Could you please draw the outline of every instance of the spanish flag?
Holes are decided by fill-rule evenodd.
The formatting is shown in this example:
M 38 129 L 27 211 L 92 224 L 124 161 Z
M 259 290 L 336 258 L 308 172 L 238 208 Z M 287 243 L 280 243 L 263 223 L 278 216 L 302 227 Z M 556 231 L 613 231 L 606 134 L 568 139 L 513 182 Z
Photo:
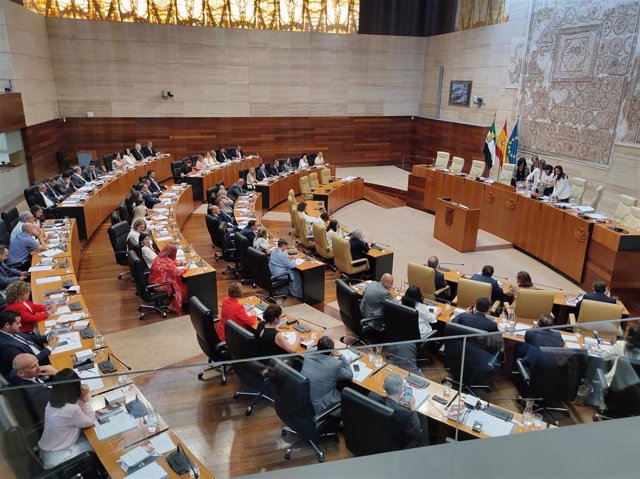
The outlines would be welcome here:
M 496 156 L 502 163 L 507 162 L 507 158 L 505 154 L 506 149 L 508 141 L 507 122 L 506 119 L 504 125 L 497 139 L 496 144 L 495 150 Z

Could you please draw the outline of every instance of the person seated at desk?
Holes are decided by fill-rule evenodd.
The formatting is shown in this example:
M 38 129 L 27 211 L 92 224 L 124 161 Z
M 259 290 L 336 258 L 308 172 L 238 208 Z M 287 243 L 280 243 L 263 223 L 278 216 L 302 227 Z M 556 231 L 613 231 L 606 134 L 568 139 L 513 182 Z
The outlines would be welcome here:
M 258 229 L 258 224 L 256 220 L 249 220 L 248 224 L 239 232 L 249 240 L 249 245 L 253 245 L 256 236 L 256 232 Z
M 142 152 L 144 156 L 144 158 L 153 158 L 157 156 L 157 151 L 153 150 L 153 145 L 151 141 L 149 141 L 146 146 L 142 149 Z
M 152 169 L 148 170 L 146 175 L 148 179 L 149 183 L 149 190 L 154 194 L 159 194 L 167 188 L 162 185 L 157 181 L 156 176 L 155 170 Z
M 239 145 L 237 145 L 234 150 L 234 153 L 233 158 L 236 159 L 240 159 L 244 158 L 244 155 L 242 147 Z
M 126 165 L 131 166 L 129 167 L 136 166 L 137 162 L 136 158 L 134 156 L 131 152 L 129 148 L 126 148 L 122 154 L 121 152 L 121 156 Z
M 240 326 L 253 328 L 256 324 L 257 320 L 255 313 L 249 315 L 243 305 L 238 302 L 242 295 L 242 288 L 240 282 L 233 282 L 229 285 L 227 297 L 223 298 L 220 311 L 220 320 L 215 323 L 215 330 L 221 342 L 225 340 L 225 324 L 227 320 L 232 320 Z
M 226 147 L 220 147 L 217 153 L 217 159 L 219 163 L 222 163 L 228 161 L 229 159 L 227 156 L 227 151 Z
M 321 225 L 322 226 L 327 227 L 331 219 L 330 215 L 323 209 L 320 215 L 320 216 L 317 217 L 313 219 L 312 225 L 316 223 Z
M 245 182 L 243 178 L 239 178 L 235 183 L 233 183 L 227 192 L 227 197 L 234 204 L 238 198 L 245 195 L 243 188 Z
M 19 312 L 9 310 L 0 312 L 0 373 L 7 378 L 12 368 L 12 362 L 17 355 L 23 353 L 35 355 L 40 365 L 50 365 L 49 356 L 59 343 L 58 336 L 51 336 L 47 344 L 47 338 L 31 333 L 25 333 L 20 331 L 21 325 L 21 318 Z
M 266 169 L 265 164 L 261 163 L 259 166 L 258 170 L 256 172 L 256 178 L 258 182 L 264 181 L 264 180 L 270 176 L 270 175 Z
M 84 176 L 85 180 L 89 181 L 89 182 L 97 180 L 98 178 L 104 174 L 100 169 L 96 168 L 96 166 L 93 162 L 88 165 L 88 166 L 83 176 Z
M 53 208 L 57 203 L 63 200 L 64 197 L 57 191 L 56 186 L 57 181 L 55 176 L 53 176 L 48 178 L 44 184 L 44 188 L 43 195 L 50 200 Z M 37 203 L 44 208 L 48 207 L 44 203 L 44 199 L 39 198 L 41 190 L 41 183 L 36 183 L 38 190 L 35 194 Z
M 206 170 L 206 166 L 204 162 L 204 158 L 202 155 L 198 155 L 196 159 L 195 165 L 194 168 L 195 171 L 202 171 Z
M 550 197 L 560 203 L 569 202 L 571 194 L 571 191 L 569 181 L 569 177 L 563 171 L 562 166 L 557 165 L 554 169 L 553 191 Z
M 266 164 L 266 171 L 269 177 L 277 177 L 280 173 L 278 169 L 279 163 L 276 159 L 274 164 Z
M 497 323 L 488 317 L 489 312 L 491 305 L 491 301 L 487 298 L 478 298 L 476 301 L 475 306 L 471 306 L 464 312 L 460 314 L 453 319 L 453 322 L 473 328 L 490 332 L 498 332 L 498 327 Z
M 31 211 L 25 211 L 20 213 L 18 217 L 18 221 L 12 231 L 11 230 L 10 241 L 13 241 L 18 234 L 22 231 L 22 225 L 26 223 L 35 224 L 35 219 Z
M 147 268 L 150 268 L 158 253 L 158 249 L 154 242 L 151 235 L 143 232 L 144 233 L 140 233 L 138 241 L 141 249 L 142 257 L 146 264 Z
M 619 357 L 624 357 L 635 360 L 640 360 L 640 325 L 634 325 L 628 329 L 625 339 L 616 341 L 609 350 L 602 353 L 602 359 L 606 361 L 614 361 L 612 368 L 605 375 L 608 384 L 610 386 L 616 372 L 618 360 Z M 633 379 L 637 382 L 637 375 Z
M 283 333 L 277 331 L 278 325 L 284 320 L 283 313 L 281 306 L 272 304 L 267 307 L 263 314 L 263 321 L 259 322 L 256 328 L 256 334 L 260 356 L 269 356 L 292 353 L 296 352 L 301 340 L 300 336 L 296 334 L 296 339 L 293 344 L 288 341 Z
M 139 162 L 143 160 L 144 159 L 144 155 L 142 151 L 142 148 L 140 143 L 136 143 L 131 151 L 131 153 L 135 159 L 135 160 Z
M 18 386 L 29 386 L 22 389 L 23 392 L 31 406 L 40 420 L 44 420 L 46 406 L 50 399 L 51 393 L 51 387 L 46 383 L 50 382 L 58 371 L 53 366 L 49 365 L 40 366 L 35 355 L 26 353 L 21 353 L 14 358 L 12 364 L 12 369 L 9 375 L 8 380 L 11 385 Z
M 24 280 L 29 276 L 28 272 L 21 271 L 15 268 L 6 265 L 6 260 L 8 256 L 9 250 L 5 245 L 0 245 L 0 290 L 4 290 L 11 284 L 17 281 Z
M 305 354 L 301 374 L 309 380 L 310 394 L 310 400 L 317 415 L 342 399 L 337 387 L 339 381 L 349 381 L 353 379 L 353 373 L 346 359 L 339 351 L 335 351 L 335 345 L 333 340 L 327 336 L 321 336 L 317 342 L 317 352 Z
M 257 182 L 256 173 L 255 167 L 251 167 L 247 173 L 245 189 L 253 191 Z
M 8 256 L 6 262 L 8 266 L 15 268 L 22 271 L 26 271 L 30 267 L 32 254 L 34 252 L 39 252 L 45 249 L 36 238 L 40 237 L 40 230 L 34 224 L 26 223 L 22 225 L 22 231 L 11 241 Z
M 278 290 L 277 294 L 285 294 L 285 288 L 292 297 L 303 298 L 303 287 L 301 273 L 295 269 L 296 265 L 287 252 L 288 242 L 285 238 L 280 238 L 277 243 L 277 247 L 272 252 L 269 259 L 269 268 L 272 276 L 279 276 L 287 273 L 293 282 L 289 285 Z
M 512 172 L 511 185 L 515 187 L 519 182 L 525 182 L 530 173 L 529 168 L 524 157 L 518 159 L 516 166 Z
M 383 384 L 383 388 L 387 395 L 382 396 L 373 391 L 369 392 L 368 397 L 379 403 L 391 408 L 394 412 L 393 417 L 395 432 L 395 442 L 401 450 L 421 445 L 423 434 L 421 423 L 417 413 L 413 408 L 415 407 L 415 397 L 412 395 L 411 404 L 404 405 L 402 398 L 403 389 L 405 388 L 404 381 L 401 376 L 395 373 L 390 373 L 385 378 Z
M 189 268 L 190 262 L 186 263 L 185 267 L 178 267 L 176 261 L 177 247 L 172 244 L 168 244 L 159 252 L 151 264 L 149 278 L 149 283 L 156 284 L 169 282 L 172 283 L 158 288 L 158 289 L 165 290 L 173 300 L 173 308 L 178 316 L 181 314 L 183 301 L 188 300 L 188 293 L 187 286 L 184 282 L 182 276 Z
M 76 189 L 71 181 L 71 176 L 69 172 L 65 172 L 61 174 L 55 187 L 57 192 L 62 196 L 68 196 L 75 192 Z
M 215 199 L 214 204 L 217 204 L 221 210 L 226 212 L 227 214 L 232 215 L 233 213 L 233 203 L 229 197 L 228 199 L 228 194 L 226 189 L 225 189 L 224 185 L 221 185 Z
M 143 218 L 138 218 L 134 221 L 133 221 L 131 229 L 127 237 L 127 244 L 131 240 L 138 244 L 139 240 L 141 234 L 147 232 L 147 221 Z
M 202 156 L 202 163 L 205 169 L 208 169 L 213 167 L 217 164 L 217 160 L 213 157 L 211 152 L 209 151 L 205 151 Z
M 325 161 L 323 156 L 323 152 L 321 151 L 319 152 L 318 152 L 316 157 L 314 161 L 314 165 L 317 166 L 321 166 L 325 165 Z
M 267 254 L 270 254 L 272 249 L 268 241 L 268 232 L 267 228 L 263 227 L 259 227 L 252 245 L 252 247 Z
M 80 166 L 74 166 L 72 170 L 71 176 L 71 180 L 73 184 L 76 188 L 81 188 L 86 185 L 87 181 L 83 178 L 82 174 L 82 170 Z
M 349 240 L 352 259 L 354 261 L 365 258 L 366 254 L 370 249 L 369 245 L 364 241 L 364 235 L 360 229 L 355 229 L 351 234 L 350 240 Z
M 298 164 L 298 169 L 300 170 L 305 169 L 309 167 L 309 163 L 307 154 L 302 154 Z
M 284 162 L 283 167 L 285 172 L 295 171 L 293 170 L 295 170 L 295 166 L 294 166 L 290 157 L 287 157 Z
M 592 283 L 592 293 L 585 294 L 576 304 L 576 311 L 575 315 L 578 317 L 582 301 L 586 299 L 587 300 L 597 301 L 607 303 L 615 304 L 617 301 L 617 297 L 611 296 L 609 291 L 605 282 L 600 280 L 597 280 Z
M 82 433 L 82 429 L 92 426 L 95 421 L 95 414 L 91 405 L 91 398 L 89 386 L 81 383 L 78 374 L 72 369 L 66 368 L 56 373 L 52 386 L 50 400 L 45 409 L 45 417 L 44 430 L 38 444 L 40 451 L 40 457 L 46 470 L 83 453 L 92 449 L 86 438 Z
M 550 313 L 543 313 L 538 319 L 535 325 L 526 331 L 524 338 L 525 342 L 516 346 L 516 358 L 524 358 L 524 361 L 528 367 L 533 367 L 540 353 L 540 347 L 564 347 L 564 341 L 561 334 L 557 331 L 552 329 L 545 329 L 554 325 L 554 316 Z
M 179 176 L 182 178 L 189 175 L 193 170 L 193 164 L 190 158 L 187 158 L 184 162 L 182 167 L 178 170 Z
M 225 202 L 222 198 L 217 204 L 212 206 L 211 209 L 213 216 L 218 218 L 222 222 L 228 223 L 229 227 L 234 227 L 234 232 L 237 227 L 237 222 L 234 217 L 229 214 L 228 212 L 223 209 L 224 204 L 225 206 Z
M 279 174 L 283 173 L 286 171 L 284 166 L 284 162 L 280 160 L 275 160 L 274 163 L 274 167 L 278 173 Z
M 367 285 L 360 306 L 361 314 L 363 318 L 382 317 L 383 313 L 383 305 L 384 301 L 391 298 L 390 290 L 393 285 L 394 279 L 392 275 L 388 273 L 384 273 L 379 281 L 373 281 Z
M 331 252 L 332 248 L 332 241 L 334 236 L 340 236 L 340 231 L 338 221 L 334 219 L 331 219 L 326 227 L 326 232 L 328 248 Z
M 440 265 L 439 262 L 439 258 L 436 256 L 430 256 L 427 261 L 427 266 L 434 269 L 435 281 L 435 289 L 440 290 L 446 287 L 447 283 L 442 272 L 437 269 Z M 446 300 L 450 298 L 450 294 L 448 290 L 436 295 L 436 298 Z
M 514 308 L 521 289 L 534 289 L 533 283 L 531 277 L 529 273 L 525 271 L 519 271 L 516 276 L 516 283 L 511 285 L 508 292 L 512 294 L 512 307 Z
M 5 311 L 15 311 L 19 313 L 21 317 L 21 326 L 20 330 L 23 332 L 33 332 L 37 327 L 37 323 L 46 319 L 52 314 L 56 307 L 51 306 L 47 306 L 30 301 L 31 287 L 29 283 L 22 281 L 18 281 L 11 284 L 6 290 L 5 295 L 7 303 L 5 307 Z
M 140 185 L 140 190 L 141 196 L 147 208 L 153 209 L 154 205 L 162 202 L 150 191 L 148 182 L 141 182 Z
M 481 274 L 475 273 L 472 275 L 471 280 L 483 282 L 491 284 L 492 288 L 491 301 L 493 302 L 498 301 L 502 302 L 509 298 L 513 297 L 513 291 L 510 290 L 505 293 L 502 288 L 494 278 L 493 279 L 494 270 L 493 266 L 489 265 L 485 265 L 482 270 Z
M 435 314 L 430 312 L 428 308 L 424 303 L 424 297 L 419 287 L 415 286 L 409 286 L 401 300 L 401 304 L 416 309 L 418 312 L 418 322 L 421 340 L 425 340 L 434 335 L 434 328 L 431 326 L 437 324 L 437 319 Z
M 34 218 L 34 223 L 39 229 L 43 229 L 43 224 L 45 220 L 45 213 L 44 208 L 38 205 L 35 205 L 30 208 L 30 211 Z
M 300 216 L 304 219 L 307 232 L 308 236 L 313 236 L 313 230 L 312 226 L 316 218 L 308 215 L 306 212 L 307 203 L 305 201 L 301 201 L 301 202 L 297 204 L 297 210 Z

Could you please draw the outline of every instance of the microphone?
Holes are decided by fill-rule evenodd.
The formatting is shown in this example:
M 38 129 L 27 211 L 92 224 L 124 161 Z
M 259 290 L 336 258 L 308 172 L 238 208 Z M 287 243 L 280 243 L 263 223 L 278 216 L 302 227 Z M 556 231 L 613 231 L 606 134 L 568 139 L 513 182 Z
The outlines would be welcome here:
M 377 241 L 376 241 L 371 244 L 372 248 L 375 245 L 381 245 L 385 247 L 390 248 L 390 246 L 391 245 L 387 244 Z
M 593 336 L 596 340 L 597 341 L 597 345 L 600 346 L 602 341 L 600 336 L 599 336 L 598 332 L 594 330 L 593 332 Z
M 466 264 L 462 263 L 458 263 L 444 262 L 440 262 L 439 265 L 448 265 L 459 266 L 463 266 Z
M 117 361 L 130 371 L 132 368 L 127 365 L 114 355 L 110 351 L 107 354 L 107 359 L 102 361 L 98 363 L 98 367 L 103 374 L 109 374 L 117 371 L 117 368 L 111 359 L 112 358 L 116 359 Z
M 561 291 L 563 291 L 563 288 L 561 288 L 553 286 L 543 284 L 539 283 L 532 283 L 538 286 L 541 286 L 546 288 L 553 289 Z

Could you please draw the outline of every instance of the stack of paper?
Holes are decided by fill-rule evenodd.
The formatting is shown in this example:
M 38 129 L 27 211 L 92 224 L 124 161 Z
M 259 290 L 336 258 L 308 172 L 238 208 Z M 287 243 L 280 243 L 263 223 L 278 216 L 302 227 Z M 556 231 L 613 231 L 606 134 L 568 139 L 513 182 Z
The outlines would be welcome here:
M 121 465 L 126 472 L 132 467 L 136 466 L 150 457 L 151 457 L 151 453 L 148 450 L 141 446 L 140 446 L 133 449 L 127 453 L 121 456 L 118 461 Z
M 61 334 L 58 336 L 59 340 L 59 345 L 53 350 L 52 354 L 59 354 L 65 352 L 71 351 L 82 348 L 81 338 L 78 332 L 71 332 L 69 333 Z
M 108 421 L 103 424 L 95 424 L 94 429 L 97 437 L 100 441 L 129 430 L 133 429 L 137 427 L 136 422 L 126 410 L 125 406 L 121 406 L 121 411 L 109 417 Z
M 71 313 L 69 314 L 63 314 L 57 319 L 57 323 L 61 323 L 72 322 L 80 320 L 83 316 L 82 313 Z
M 289 344 L 295 344 L 297 336 L 295 332 L 282 332 L 281 334 L 283 335 Z
M 169 436 L 165 431 L 164 433 L 158 435 L 151 438 L 149 442 L 154 449 L 154 453 L 162 455 L 176 448 L 175 444 L 173 442 Z
M 167 471 L 160 465 L 156 462 L 152 462 L 152 463 L 138 470 L 133 473 L 128 475 L 125 479 L 165 479 L 168 475 Z
M 56 248 L 41 252 L 40 255 L 45 257 L 50 258 L 62 253 L 64 253 L 65 252 L 57 248 Z
M 93 391 L 104 387 L 104 383 L 101 378 L 97 368 L 93 367 L 88 369 L 79 371 L 80 370 L 75 370 L 78 375 L 82 380 L 82 384 L 86 384 L 92 392 Z
M 368 367 L 363 361 L 358 360 L 350 364 L 352 370 L 354 375 L 354 380 L 361 382 L 369 376 L 374 370 Z M 357 365 L 360 370 L 356 371 L 356 365 Z
M 51 271 L 53 268 L 53 266 L 33 266 L 29 268 L 28 272 L 32 273 L 32 272 Z

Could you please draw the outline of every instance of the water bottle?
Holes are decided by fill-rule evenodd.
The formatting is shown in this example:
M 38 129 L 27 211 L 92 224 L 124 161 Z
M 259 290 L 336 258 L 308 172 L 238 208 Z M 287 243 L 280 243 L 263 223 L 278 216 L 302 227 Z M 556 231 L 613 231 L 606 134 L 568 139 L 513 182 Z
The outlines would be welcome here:
M 528 427 L 532 426 L 533 422 L 533 400 L 527 399 L 526 401 L 526 405 L 523 414 L 523 425 L 524 427 Z
M 148 410 L 148 414 L 146 420 L 146 425 L 149 432 L 153 434 L 157 429 L 159 425 L 159 419 L 157 413 L 153 407 L 149 404 Z

